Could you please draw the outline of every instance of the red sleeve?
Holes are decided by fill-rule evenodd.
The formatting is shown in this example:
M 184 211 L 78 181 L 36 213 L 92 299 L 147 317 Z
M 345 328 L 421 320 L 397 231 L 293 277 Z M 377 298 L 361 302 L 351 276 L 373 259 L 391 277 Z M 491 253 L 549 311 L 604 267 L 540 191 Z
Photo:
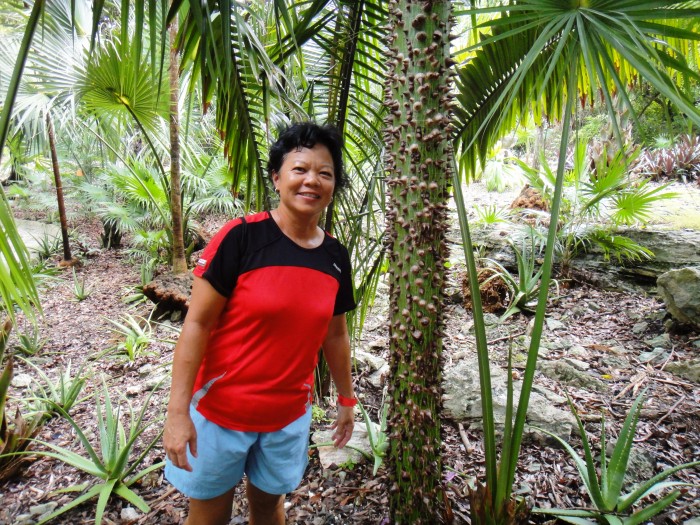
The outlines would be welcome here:
M 238 227 L 244 223 L 241 217 L 228 222 L 215 235 L 200 256 L 193 271 L 194 275 L 205 279 L 221 294 L 226 297 L 230 296 L 236 284 L 238 277 L 242 252 L 244 227 Z

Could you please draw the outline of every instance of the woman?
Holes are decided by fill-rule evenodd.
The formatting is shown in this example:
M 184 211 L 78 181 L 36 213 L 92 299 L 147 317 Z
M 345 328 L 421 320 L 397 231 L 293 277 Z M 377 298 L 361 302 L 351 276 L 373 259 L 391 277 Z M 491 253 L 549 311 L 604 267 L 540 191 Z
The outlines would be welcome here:
M 343 447 L 352 435 L 355 398 L 351 376 L 349 337 L 344 314 L 354 308 L 348 250 L 317 226 L 322 213 L 344 183 L 340 134 L 334 129 L 304 122 L 286 129 L 271 149 L 268 170 L 279 198 L 278 208 L 229 222 L 214 237 L 197 262 L 190 306 L 174 355 L 171 392 L 164 432 L 167 479 L 191 499 L 187 525 L 224 524 L 230 520 L 234 490 L 245 472 L 251 525 L 284 524 L 283 496 L 299 485 L 306 467 L 314 370 L 318 349 L 322 348 L 338 392 L 338 411 L 333 439 L 336 447 Z

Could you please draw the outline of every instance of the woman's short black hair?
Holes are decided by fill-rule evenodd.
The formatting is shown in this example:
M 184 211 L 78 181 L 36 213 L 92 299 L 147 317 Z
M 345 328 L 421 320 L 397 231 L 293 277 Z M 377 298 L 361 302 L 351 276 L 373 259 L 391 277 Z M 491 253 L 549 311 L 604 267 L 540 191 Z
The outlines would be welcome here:
M 303 148 L 313 148 L 317 143 L 325 146 L 330 152 L 334 166 L 335 185 L 334 193 L 346 186 L 346 179 L 343 167 L 342 153 L 343 139 L 337 128 L 331 125 L 321 126 L 312 122 L 294 123 L 282 131 L 277 140 L 271 147 L 267 167 L 268 173 L 271 179 L 274 172 L 279 172 L 286 156 L 289 152 Z

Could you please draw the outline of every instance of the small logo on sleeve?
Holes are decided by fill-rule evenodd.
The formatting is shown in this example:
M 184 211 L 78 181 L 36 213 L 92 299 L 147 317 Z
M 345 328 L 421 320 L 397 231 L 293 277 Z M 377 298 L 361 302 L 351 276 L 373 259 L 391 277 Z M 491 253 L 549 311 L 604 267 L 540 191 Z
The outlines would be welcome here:
M 203 258 L 199 258 L 196 263 L 196 266 L 204 268 L 206 266 L 207 262 L 207 260 Z

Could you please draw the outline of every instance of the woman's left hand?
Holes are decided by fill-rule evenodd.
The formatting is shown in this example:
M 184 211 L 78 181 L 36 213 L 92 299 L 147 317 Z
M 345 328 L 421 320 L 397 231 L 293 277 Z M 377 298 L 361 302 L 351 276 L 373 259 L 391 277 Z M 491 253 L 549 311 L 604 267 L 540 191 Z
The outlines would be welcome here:
M 351 438 L 354 426 L 354 412 L 353 407 L 347 407 L 339 405 L 337 407 L 337 417 L 331 428 L 336 429 L 332 437 L 332 438 L 336 447 L 343 448 Z

